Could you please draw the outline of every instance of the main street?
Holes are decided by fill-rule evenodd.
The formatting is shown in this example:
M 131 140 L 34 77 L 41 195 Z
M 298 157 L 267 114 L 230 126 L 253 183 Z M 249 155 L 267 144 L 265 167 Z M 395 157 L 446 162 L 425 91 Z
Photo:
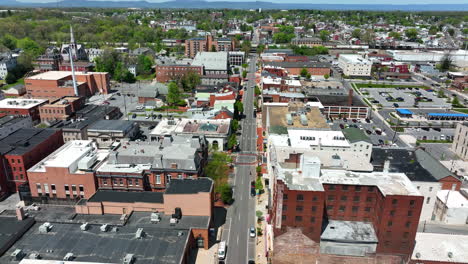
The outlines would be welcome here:
M 250 58 L 248 70 L 249 72 L 247 76 L 248 80 L 244 87 L 245 90 L 243 100 L 245 118 L 242 123 L 242 132 L 240 138 L 240 151 L 238 154 L 234 183 L 233 182 L 234 196 L 234 203 L 228 210 L 226 222 L 226 227 L 223 233 L 223 240 L 227 240 L 227 254 L 226 263 L 231 264 L 235 264 L 240 263 L 244 264 L 251 260 L 255 260 L 255 248 L 256 238 L 250 238 L 249 233 L 249 227 L 255 227 L 255 197 L 250 197 L 250 181 L 255 180 L 256 154 L 256 119 L 254 116 L 254 100 L 255 72 L 257 59 L 255 55 Z

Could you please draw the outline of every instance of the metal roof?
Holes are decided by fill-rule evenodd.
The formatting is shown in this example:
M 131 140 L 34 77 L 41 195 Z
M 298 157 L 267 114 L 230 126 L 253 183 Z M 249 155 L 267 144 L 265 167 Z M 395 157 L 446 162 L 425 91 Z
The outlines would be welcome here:
M 412 115 L 413 113 L 413 112 L 407 109 L 397 108 L 399 109 L 396 109 L 398 113 L 406 115 Z
M 468 114 L 458 113 L 429 113 L 428 116 L 445 117 L 468 117 Z

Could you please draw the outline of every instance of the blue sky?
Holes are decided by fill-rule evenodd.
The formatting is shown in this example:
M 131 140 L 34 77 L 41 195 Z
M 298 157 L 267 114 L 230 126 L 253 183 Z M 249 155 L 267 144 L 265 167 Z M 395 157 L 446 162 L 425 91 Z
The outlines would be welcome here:
M 300 3 L 323 4 L 395 4 L 443 4 L 467 4 L 467 0 L 449 0 L 441 2 L 440 0 L 410 0 L 412 1 L 404 0 L 393 0 L 389 2 L 377 2 L 374 0 L 362 0 L 358 1 L 354 0 L 314 0 L 316 1 L 308 0 L 260 0 L 265 2 L 286 3 Z M 55 0 L 17 0 L 23 2 L 55 2 Z M 217 1 L 240 2 L 250 2 L 255 0 L 207 0 L 210 1 Z M 170 1 L 172 0 L 145 0 L 151 2 L 163 2 Z M 109 1 L 140 1 L 138 0 L 106 0 Z M 95 1 L 107 1 L 105 0 L 92 0 Z M 186 0 L 189 1 L 195 1 L 193 0 Z M 177 0 L 182 1 L 184 0 Z

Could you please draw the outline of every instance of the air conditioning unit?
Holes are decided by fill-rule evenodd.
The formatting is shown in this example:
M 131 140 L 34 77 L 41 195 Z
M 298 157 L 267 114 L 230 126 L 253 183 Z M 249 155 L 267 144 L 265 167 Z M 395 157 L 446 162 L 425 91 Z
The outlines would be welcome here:
M 87 223 L 83 223 L 85 224 L 80 225 L 80 229 L 83 231 L 85 231 L 89 228 L 89 224 Z
M 109 225 L 107 224 L 103 224 L 100 228 L 101 232 L 107 232 L 109 227 Z
M 153 212 L 152 214 L 151 212 L 151 223 L 159 223 L 161 221 L 161 217 L 160 217 L 159 213 L 157 213 Z
M 138 228 L 135 235 L 135 238 L 140 239 L 144 236 L 143 229 L 144 228 Z
M 31 259 L 40 259 L 41 257 L 41 255 L 37 253 L 31 253 L 28 258 Z
M 53 225 L 52 226 L 49 222 L 45 222 L 45 223 L 39 226 L 39 232 L 42 233 L 47 233 L 52 229 Z
M 178 219 L 176 218 L 171 218 L 170 221 L 170 225 L 173 226 L 177 224 L 178 223 Z
M 63 259 L 65 261 L 71 261 L 75 258 L 74 257 L 73 253 L 69 252 L 70 253 L 67 253 Z
M 19 261 L 23 259 L 25 255 L 25 253 L 21 250 L 23 249 L 17 249 L 9 256 L 11 256 L 13 260 Z
M 126 255 L 123 260 L 123 264 L 133 264 L 135 260 L 134 254 L 126 254 Z

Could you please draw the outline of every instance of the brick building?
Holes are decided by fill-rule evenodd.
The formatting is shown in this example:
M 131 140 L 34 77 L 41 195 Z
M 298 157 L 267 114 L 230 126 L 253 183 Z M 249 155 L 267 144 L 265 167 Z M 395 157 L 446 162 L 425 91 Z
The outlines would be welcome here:
M 8 98 L 0 101 L 0 117 L 8 115 L 29 116 L 34 124 L 39 123 L 40 121 L 40 113 L 39 108 L 43 105 L 47 103 L 47 100 L 41 99 L 14 99 Z
M 279 62 L 271 61 L 273 62 L 264 62 L 264 66 L 267 67 L 267 66 L 280 68 L 284 69 L 288 75 L 300 76 L 302 69 L 307 69 L 307 72 L 314 76 L 322 76 L 326 74 L 330 75 L 331 69 L 330 71 L 331 66 L 329 63 L 325 62 L 305 61 L 307 62 L 301 61 L 297 61 L 289 62 L 285 61 Z
M 97 166 L 107 157 L 109 151 L 97 150 L 95 144 L 90 140 L 78 140 L 68 142 L 51 154 L 43 159 L 28 170 L 29 183 L 31 195 L 33 201 L 49 202 L 49 200 L 77 200 L 81 198 L 89 198 L 96 192 L 97 187 L 94 169 Z
M 89 72 L 93 71 L 94 67 L 94 64 L 90 62 L 84 61 L 77 61 L 73 63 L 75 65 L 73 65 L 76 72 Z M 70 71 L 72 70 L 71 65 L 71 63 L 67 61 L 68 62 L 64 62 L 60 63 L 58 71 Z
M 140 142 L 125 142 L 119 147 L 111 151 L 108 160 L 103 163 L 97 170 L 98 188 L 104 190 L 147 191 L 164 191 L 171 179 L 193 179 L 197 178 L 203 174 L 203 168 L 207 160 L 207 153 L 208 145 L 204 137 L 187 135 L 185 136 L 165 136 L 155 141 L 146 143 Z
M 218 38 L 216 39 L 209 35 L 208 36 L 189 39 L 185 41 L 185 55 L 191 58 L 194 58 L 196 54 L 200 52 L 215 51 L 233 51 L 235 48 L 235 44 L 233 40 L 229 38 Z
M 317 46 L 321 46 L 323 43 L 323 41 L 319 38 L 314 37 L 310 37 L 308 38 L 296 38 L 292 39 L 291 43 L 292 45 L 301 46 L 313 47 Z
M 75 92 L 73 86 L 72 76 L 71 72 L 63 71 L 49 71 L 29 77 L 25 79 L 25 85 L 29 96 L 36 98 L 56 99 L 68 96 L 75 96 Z M 78 96 L 88 97 L 97 93 L 107 94 L 110 89 L 110 77 L 108 73 L 100 72 L 75 72 L 78 91 Z
M 269 169 L 273 175 L 271 221 L 275 236 L 285 233 L 290 228 L 299 228 L 307 237 L 320 244 L 320 252 L 326 254 L 334 254 L 358 256 L 381 253 L 392 254 L 410 255 L 415 244 L 415 238 L 423 201 L 423 197 L 403 173 L 388 173 L 388 168 L 382 172 L 361 173 L 334 169 L 321 169 L 321 161 L 313 155 L 302 155 L 300 159 L 300 167 L 296 169 L 291 169 L 287 161 L 281 163 L 270 160 Z
M 58 71 L 59 69 L 60 62 L 62 61 L 62 56 L 58 53 L 51 52 L 44 55 L 42 55 L 38 57 L 32 62 L 34 69 L 34 70 L 42 72 L 51 71 Z
M 63 142 L 62 134 L 60 130 L 51 129 L 23 128 L 0 140 L 0 167 L 1 171 L 0 176 L 0 185 L 6 181 L 9 192 L 16 192 L 19 186 L 28 182 L 27 170 L 38 162 L 61 146 Z
M 202 74 L 203 76 L 203 68 L 202 66 L 180 65 L 174 64 L 170 64 L 168 65 L 165 64 L 161 65 L 157 65 L 156 68 L 156 80 L 161 83 L 165 83 L 168 82 L 172 80 L 176 80 L 181 77 L 190 72 L 192 72 L 196 73 L 201 76 Z
M 84 107 L 85 101 L 85 97 L 75 97 L 67 96 L 69 97 L 64 97 L 51 102 L 40 106 L 39 109 L 41 120 L 43 122 L 47 121 L 62 120 L 67 120 L 74 115 L 75 112 Z

